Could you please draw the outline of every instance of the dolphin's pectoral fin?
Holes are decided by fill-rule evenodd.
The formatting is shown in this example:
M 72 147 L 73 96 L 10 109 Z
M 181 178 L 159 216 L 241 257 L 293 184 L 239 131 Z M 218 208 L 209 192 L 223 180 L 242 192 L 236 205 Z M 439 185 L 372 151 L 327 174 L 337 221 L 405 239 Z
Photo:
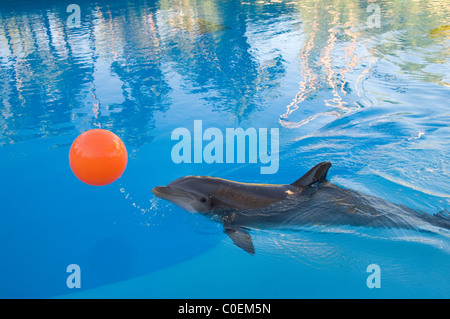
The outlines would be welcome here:
M 290 185 L 298 186 L 296 187 L 307 187 L 315 183 L 325 181 L 326 177 L 328 171 L 331 166 L 331 162 L 323 162 L 318 164 L 311 169 L 304 175 L 299 179 Z
M 255 251 L 251 236 L 248 232 L 243 229 L 244 228 L 234 226 L 224 225 L 224 233 L 228 235 L 236 245 L 244 250 L 249 253 L 253 255 L 255 254 Z

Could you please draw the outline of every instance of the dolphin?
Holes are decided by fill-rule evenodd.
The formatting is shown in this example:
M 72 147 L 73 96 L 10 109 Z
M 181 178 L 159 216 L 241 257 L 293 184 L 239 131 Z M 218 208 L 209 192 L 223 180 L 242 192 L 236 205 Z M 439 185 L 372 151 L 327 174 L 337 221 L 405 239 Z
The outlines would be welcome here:
M 384 228 L 427 229 L 427 225 L 450 229 L 450 216 L 445 211 L 435 214 L 419 213 L 403 205 L 394 204 L 380 198 L 364 194 L 337 186 L 326 179 L 327 173 L 331 166 L 331 162 L 323 162 L 316 165 L 300 178 L 291 184 L 267 184 L 245 183 L 207 176 L 187 176 L 174 180 L 166 186 L 160 186 L 153 188 L 152 192 L 157 197 L 167 200 L 189 212 L 197 212 L 223 224 L 225 234 L 229 236 L 236 245 L 252 255 L 256 252 L 249 231 L 254 228 L 291 229 L 298 226 L 315 225 L 345 225 Z

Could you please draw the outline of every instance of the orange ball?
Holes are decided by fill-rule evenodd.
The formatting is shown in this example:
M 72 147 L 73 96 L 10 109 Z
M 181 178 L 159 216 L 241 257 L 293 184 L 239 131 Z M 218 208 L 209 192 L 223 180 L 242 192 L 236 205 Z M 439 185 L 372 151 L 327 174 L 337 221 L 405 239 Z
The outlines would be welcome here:
M 127 160 L 127 152 L 124 144 L 118 136 L 111 132 L 103 129 L 93 129 L 83 133 L 76 138 L 71 147 L 69 154 L 69 162 L 72 170 L 76 177 L 85 183 L 96 186 L 103 186 L 112 183 L 120 177 L 126 168 Z

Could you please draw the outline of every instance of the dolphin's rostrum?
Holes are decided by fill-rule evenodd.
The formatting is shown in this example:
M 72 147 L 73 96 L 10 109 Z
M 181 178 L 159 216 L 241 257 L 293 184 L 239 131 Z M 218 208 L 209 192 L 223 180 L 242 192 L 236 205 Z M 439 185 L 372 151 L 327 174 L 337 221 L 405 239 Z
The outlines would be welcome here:
M 326 180 L 327 173 L 331 166 L 331 162 L 322 162 L 311 169 L 294 183 L 281 185 L 244 183 L 206 176 L 187 176 L 174 180 L 167 186 L 158 186 L 153 189 L 153 195 L 167 200 L 190 212 L 198 212 L 222 223 L 224 227 L 224 232 L 232 239 L 235 244 L 249 253 L 254 255 L 255 249 L 248 228 L 278 228 L 291 229 L 295 226 L 308 225 L 347 225 L 372 227 L 419 229 L 423 226 L 429 225 L 450 229 L 450 218 L 447 213 L 443 212 L 433 215 L 417 212 L 405 206 L 390 203 L 380 198 L 363 194 L 336 186 Z

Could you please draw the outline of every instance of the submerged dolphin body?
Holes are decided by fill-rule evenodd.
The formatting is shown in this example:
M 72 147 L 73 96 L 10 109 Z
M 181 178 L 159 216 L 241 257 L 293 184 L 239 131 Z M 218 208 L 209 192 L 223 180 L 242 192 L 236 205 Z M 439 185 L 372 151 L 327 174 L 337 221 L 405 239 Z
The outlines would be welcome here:
M 366 195 L 350 190 L 341 188 L 327 181 L 326 176 L 332 163 L 322 162 L 314 167 L 294 183 L 280 185 L 243 183 L 207 176 L 186 176 L 173 181 L 167 186 L 161 186 L 153 188 L 153 194 L 157 197 L 165 199 L 190 212 L 198 212 L 222 223 L 224 227 L 224 232 L 232 239 L 235 244 L 249 253 L 254 254 L 254 246 L 247 228 L 276 228 L 291 229 L 295 226 L 308 225 L 345 225 L 387 228 L 397 228 L 416 229 L 422 226 L 430 225 L 450 229 L 450 217 L 445 213 L 440 213 L 433 215 L 419 213 L 405 206 L 393 204 L 380 198 Z

